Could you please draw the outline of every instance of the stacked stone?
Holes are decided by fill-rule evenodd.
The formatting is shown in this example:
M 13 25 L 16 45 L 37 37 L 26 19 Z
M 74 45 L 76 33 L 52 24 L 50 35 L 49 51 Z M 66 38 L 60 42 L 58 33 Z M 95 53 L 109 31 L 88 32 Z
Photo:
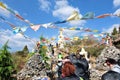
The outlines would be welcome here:
M 102 77 L 103 72 L 95 69 L 91 69 L 90 72 L 91 73 L 90 76 L 90 80 L 101 80 L 101 75 Z
M 38 77 L 46 76 L 46 72 L 45 71 L 46 69 L 43 63 L 42 62 L 42 57 L 40 56 L 41 55 L 37 53 L 33 55 L 28 61 L 24 67 L 17 75 L 17 80 L 35 80 L 33 78 L 37 76 Z
M 106 59 L 108 58 L 112 58 L 116 60 L 116 62 L 119 58 L 120 60 L 120 50 L 113 46 L 107 46 L 101 53 L 96 60 L 96 68 L 100 70 L 102 69 L 105 70 L 107 69 L 104 65 Z
M 105 60 L 108 58 L 112 58 L 116 60 L 120 59 L 120 50 L 113 46 L 106 46 L 108 47 L 104 48 L 100 55 L 97 57 L 96 62 L 96 68 L 95 69 L 91 69 L 90 71 L 91 75 L 90 73 L 91 80 L 101 80 L 101 76 L 107 71 L 108 67 L 106 66 L 104 66 Z

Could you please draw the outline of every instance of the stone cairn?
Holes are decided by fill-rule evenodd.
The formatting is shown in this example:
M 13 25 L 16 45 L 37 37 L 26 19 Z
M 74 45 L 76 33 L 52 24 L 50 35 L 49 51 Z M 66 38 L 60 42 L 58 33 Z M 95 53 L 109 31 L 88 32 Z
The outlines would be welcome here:
M 103 75 L 108 69 L 108 67 L 106 66 L 104 66 L 105 60 L 108 58 L 112 58 L 116 60 L 120 59 L 120 50 L 113 46 L 106 46 L 108 47 L 104 48 L 100 55 L 96 58 L 96 65 L 95 69 L 91 69 L 90 71 L 91 75 L 91 80 L 101 80 L 102 73 Z
M 43 77 L 41 76 L 46 76 L 46 72 L 45 71 L 46 69 L 43 63 L 42 62 L 42 58 L 39 53 L 37 53 L 33 55 L 28 61 L 25 65 L 23 69 L 19 72 L 18 72 L 17 76 L 17 80 L 38 80 L 35 78 Z

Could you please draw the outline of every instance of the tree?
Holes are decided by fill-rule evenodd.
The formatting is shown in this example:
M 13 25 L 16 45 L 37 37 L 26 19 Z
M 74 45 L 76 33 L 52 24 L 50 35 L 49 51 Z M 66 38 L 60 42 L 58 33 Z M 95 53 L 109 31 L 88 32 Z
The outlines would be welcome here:
M 10 47 L 8 47 L 7 43 L 9 42 L 7 41 L 0 50 L 0 80 L 12 80 L 10 78 L 14 69 L 14 66 L 11 54 L 10 53 L 8 50 Z
M 23 57 L 26 57 L 28 55 L 29 51 L 27 45 L 25 45 L 22 51 L 17 51 L 15 54 L 19 55 Z
M 29 52 L 27 45 L 25 45 L 22 51 L 23 51 L 24 55 L 27 55 Z
M 116 27 L 114 27 L 112 34 L 112 35 L 116 35 L 118 33 Z

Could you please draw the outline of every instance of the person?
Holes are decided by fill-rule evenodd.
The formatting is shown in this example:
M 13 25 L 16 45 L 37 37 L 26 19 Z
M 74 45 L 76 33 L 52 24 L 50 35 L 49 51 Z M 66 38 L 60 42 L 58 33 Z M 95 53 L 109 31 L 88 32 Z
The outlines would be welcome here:
M 63 62 L 62 64 L 62 59 L 58 59 L 58 63 L 57 64 L 58 68 L 57 73 L 58 71 L 58 78 L 60 78 L 62 73 L 62 66 Z
M 58 55 L 58 59 L 63 59 L 63 56 L 60 52 Z
M 101 80 L 120 80 L 120 66 L 118 65 L 116 60 L 111 58 L 108 58 L 105 62 L 105 63 L 109 68 L 109 70 L 105 73 L 102 75 Z
M 51 50 L 52 48 L 52 56 L 54 56 L 54 47 L 52 46 Z
M 84 55 L 77 54 L 75 55 L 76 54 L 71 54 L 69 58 L 70 58 L 71 62 L 75 65 L 76 71 L 75 69 L 75 74 L 81 78 L 83 78 L 83 80 L 89 80 L 89 76 L 90 78 L 89 74 L 90 75 L 88 68 L 89 70 L 89 64 L 87 60 L 86 60 Z
M 69 61 L 68 61 L 64 63 L 62 69 L 62 76 L 61 80 L 80 80 L 80 78 L 74 73 L 75 71 L 75 66 Z
M 58 71 L 59 67 L 58 67 L 57 63 L 53 63 L 51 67 L 52 71 L 52 75 L 51 80 L 57 80 L 58 76 Z

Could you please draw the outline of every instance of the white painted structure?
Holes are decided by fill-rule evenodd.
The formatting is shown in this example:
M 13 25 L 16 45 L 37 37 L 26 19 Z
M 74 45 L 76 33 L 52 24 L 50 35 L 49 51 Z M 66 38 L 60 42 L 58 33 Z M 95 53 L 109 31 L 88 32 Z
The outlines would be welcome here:
M 58 42 L 59 48 L 64 48 L 65 41 L 64 38 L 62 28 L 59 33 L 58 40 Z
M 88 55 L 88 51 L 87 53 L 83 47 L 81 50 L 82 51 L 78 53 L 81 55 L 84 55 L 88 62 L 89 60 Z

